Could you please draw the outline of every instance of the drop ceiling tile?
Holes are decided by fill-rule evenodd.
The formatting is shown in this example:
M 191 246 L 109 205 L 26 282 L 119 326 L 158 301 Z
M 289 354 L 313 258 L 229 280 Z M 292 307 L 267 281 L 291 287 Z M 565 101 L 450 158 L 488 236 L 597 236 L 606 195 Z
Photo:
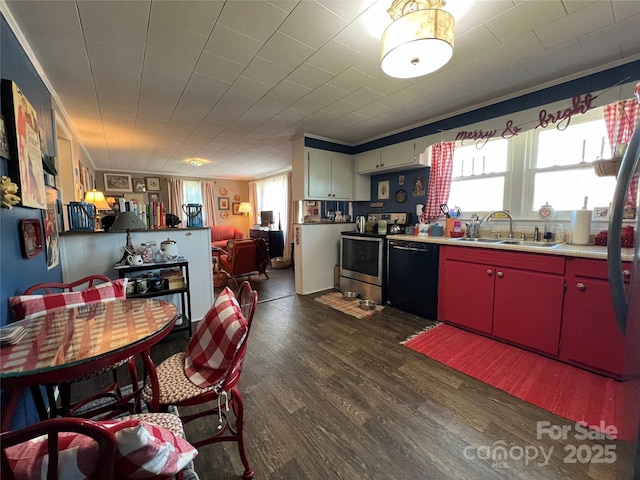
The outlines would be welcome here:
M 384 27 L 375 30 L 370 32 L 370 21 L 365 13 L 355 20 L 335 36 L 332 40 L 347 46 L 353 50 L 358 52 L 363 55 L 379 57 L 381 48 L 381 40 Z
M 314 53 L 315 49 L 300 42 L 280 32 L 276 32 L 265 44 L 259 53 L 259 57 L 286 68 L 295 69 Z
M 327 82 L 330 85 L 344 90 L 353 91 L 374 82 L 375 78 L 360 71 L 352 67 L 350 67 Z
M 614 21 L 611 5 L 607 0 L 602 2 L 596 2 L 584 8 L 553 22 L 535 29 L 535 33 L 546 48 L 571 40 L 579 32 L 583 35 L 608 25 Z
M 485 23 L 491 19 L 508 11 L 516 6 L 516 2 L 511 0 L 484 0 L 480 1 L 472 1 L 469 10 L 462 15 L 455 18 L 455 35 L 462 34 L 473 28 Z
M 327 105 L 347 95 L 350 91 L 338 88 L 328 84 L 323 84 L 308 94 L 307 93 L 306 97 L 317 101 Z
M 145 55 L 144 66 L 145 74 L 150 74 L 159 73 L 168 76 L 176 77 L 185 81 L 189 78 L 197 61 L 192 57 L 187 55 L 183 56 L 162 49 L 156 46 L 148 45 Z
M 205 48 L 205 52 L 217 55 L 243 65 L 247 65 L 255 56 L 264 43 L 260 41 L 221 25 L 216 25 L 211 36 L 207 42 Z
M 612 4 L 614 12 L 615 18 L 618 20 L 622 20 L 627 19 L 632 16 L 640 14 L 640 2 L 634 1 L 613 1 Z
M 582 46 L 584 51 L 587 52 L 601 49 L 628 41 L 638 40 L 640 37 L 640 13 L 631 16 L 615 24 L 609 24 L 602 28 L 579 37 L 579 41 Z
M 533 32 L 527 32 L 520 37 L 516 38 L 477 56 L 478 60 L 486 67 L 493 69 L 501 67 L 506 64 L 514 63 L 517 59 L 524 58 L 542 52 L 544 48 L 536 36 Z
M 229 94 L 233 94 L 246 97 L 252 99 L 252 103 L 256 101 L 267 93 L 271 88 L 272 86 L 241 76 L 237 81 L 233 83 L 229 90 Z
M 297 68 L 287 77 L 286 81 L 291 82 L 311 90 L 325 83 L 333 77 L 333 74 L 308 63 L 304 63 Z
M 136 74 L 141 77 L 143 62 L 143 56 L 131 53 L 128 51 L 118 49 L 111 46 L 90 41 L 87 41 L 87 49 L 91 64 L 99 65 L 108 68 L 117 69 L 127 73 Z
M 341 99 L 323 108 L 323 112 L 324 111 L 334 114 L 341 117 L 360 108 L 359 106 L 354 103 L 349 102 L 343 99 Z
M 262 42 L 266 42 L 286 18 L 287 13 L 280 8 L 266 1 L 245 0 L 239 1 L 225 2 L 219 21 L 219 24 L 229 28 L 230 29 L 256 39 Z M 248 9 L 251 13 L 247 14 Z
M 93 1 L 89 2 L 78 2 L 77 6 L 86 40 L 101 44 L 110 46 L 135 55 L 143 55 L 144 51 L 151 4 L 147 1 L 131 2 Z
M 152 20 L 149 26 L 148 39 L 148 45 L 155 47 L 162 50 L 186 57 L 195 63 L 200 55 L 207 41 L 207 36 L 186 29 L 178 25 L 161 20 Z
M 384 97 L 376 92 L 367 88 L 361 88 L 348 95 L 343 98 L 343 100 L 357 105 L 361 107 L 379 100 Z
M 223 81 L 198 74 L 193 74 L 189 80 L 184 93 L 190 92 L 199 95 L 203 103 L 214 104 L 229 90 L 231 84 Z
M 299 3 L 296 7 L 289 15 L 278 30 L 304 44 L 317 49 L 321 47 L 326 43 L 337 33 L 344 28 L 346 24 L 345 20 L 314 0 L 307 0 Z
M 469 30 L 460 36 L 456 36 L 455 40 L 454 53 L 448 65 L 454 65 L 475 57 L 488 50 L 499 46 L 500 42 L 488 28 L 483 24 Z
M 214 0 L 208 0 L 206 1 L 187 2 L 183 1 L 171 1 L 151 2 L 151 17 L 152 21 L 162 21 L 174 24 L 204 36 L 208 36 L 211 31 L 212 21 L 218 17 L 225 2 Z
M 236 80 L 243 71 L 246 66 L 223 57 L 205 52 L 204 51 L 195 67 L 194 72 L 202 74 L 212 78 L 231 83 Z
M 337 0 L 316 0 L 322 5 L 348 22 L 350 22 L 361 14 L 377 1 L 375 0 L 351 1 Z
M 338 42 L 332 40 L 311 56 L 306 63 L 313 65 L 335 75 L 340 73 L 358 62 L 361 58 L 361 54 L 347 46 Z
M 416 100 L 416 96 L 410 94 L 402 90 L 385 96 L 375 103 L 378 104 L 389 109 L 393 109 L 410 103 Z
M 268 61 L 260 57 L 256 57 L 252 61 L 242 73 L 242 77 L 250 79 L 267 85 L 274 86 L 284 79 L 289 73 L 289 69 Z
M 494 34 L 499 41 L 504 43 L 519 37 L 536 28 L 565 17 L 566 13 L 563 4 L 561 0 L 548 0 L 544 1 L 529 1 L 521 3 L 509 9 L 497 16 L 485 22 L 486 27 Z
M 536 75 L 540 72 L 545 70 L 550 64 L 558 66 L 571 61 L 577 54 L 582 55 L 584 51 L 579 41 L 576 39 L 556 46 L 533 55 L 523 58 L 518 62 L 532 75 Z

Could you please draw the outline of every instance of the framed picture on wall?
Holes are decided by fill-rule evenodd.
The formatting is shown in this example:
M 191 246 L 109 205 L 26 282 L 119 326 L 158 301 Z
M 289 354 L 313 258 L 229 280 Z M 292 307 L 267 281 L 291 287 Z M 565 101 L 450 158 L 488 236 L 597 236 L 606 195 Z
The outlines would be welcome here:
M 130 194 L 125 194 L 124 196 L 125 200 L 136 204 L 141 205 L 145 203 L 144 198 L 144 194 L 140 193 L 134 193 Z
M 147 177 L 146 180 L 146 186 L 147 190 L 152 191 L 160 191 L 160 179 L 157 177 Z
M 0 157 L 7 159 L 9 159 L 9 150 L 7 137 L 5 125 L 4 117 L 0 112 Z
M 143 193 L 147 191 L 146 184 L 144 178 L 134 178 L 132 179 L 133 185 L 133 191 L 137 193 Z
M 221 210 L 229 210 L 229 197 L 218 197 L 218 209 Z
M 13 162 L 9 162 L 9 177 L 15 176 L 19 177 L 19 195 L 22 200 L 22 206 L 42 209 L 46 209 L 47 205 L 38 122 L 36 111 L 15 82 L 3 79 L 1 85 L 1 90 L 6 133 L 9 148 Z
M 390 183 L 387 179 L 387 181 L 382 181 L 378 182 L 378 199 L 389 199 L 389 187 Z
M 159 200 L 159 193 L 148 193 L 148 197 L 149 203 L 156 202 L 160 201 Z
M 240 202 L 233 202 L 232 205 L 232 210 L 234 215 L 243 215 L 241 214 L 243 213 L 239 212 Z
M 116 174 L 104 173 L 104 179 L 105 191 L 110 192 L 132 192 L 132 183 L 130 175 L 122 174 Z

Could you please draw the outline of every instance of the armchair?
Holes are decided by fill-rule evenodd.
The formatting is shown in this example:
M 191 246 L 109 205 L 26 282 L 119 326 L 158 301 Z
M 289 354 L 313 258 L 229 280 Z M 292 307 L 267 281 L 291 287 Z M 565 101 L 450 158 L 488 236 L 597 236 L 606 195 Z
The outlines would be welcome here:
M 232 278 L 237 288 L 238 285 L 237 276 L 256 274 L 264 274 L 267 279 L 269 278 L 266 270 L 269 260 L 266 244 L 263 239 L 248 239 L 237 241 L 229 242 L 226 255 L 222 253 L 219 258 L 220 268 L 227 272 Z

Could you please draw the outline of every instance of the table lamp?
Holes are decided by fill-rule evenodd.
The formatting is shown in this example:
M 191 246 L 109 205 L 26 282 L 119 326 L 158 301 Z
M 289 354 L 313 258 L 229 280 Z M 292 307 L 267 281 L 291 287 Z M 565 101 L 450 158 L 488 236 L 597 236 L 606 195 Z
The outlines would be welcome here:
M 245 214 L 247 224 L 247 228 L 249 225 L 249 214 L 252 213 L 252 207 L 250 203 L 248 202 L 241 202 L 238 208 L 238 212 L 241 213 Z
M 98 210 L 111 210 L 111 208 L 108 203 L 107 203 L 103 192 L 93 189 L 85 193 L 84 202 L 95 205 L 95 214 L 90 213 L 83 206 L 83 211 L 90 219 L 94 220 L 94 230 L 101 230 L 101 215 Z
M 140 219 L 138 215 L 130 211 L 125 211 L 118 215 L 109 230 L 110 232 L 119 231 L 126 231 L 127 235 L 126 241 L 126 245 L 124 248 L 125 252 L 123 258 L 119 263 L 121 263 L 128 255 L 132 255 L 136 253 L 131 240 L 130 230 L 146 230 L 147 228 L 146 224 Z

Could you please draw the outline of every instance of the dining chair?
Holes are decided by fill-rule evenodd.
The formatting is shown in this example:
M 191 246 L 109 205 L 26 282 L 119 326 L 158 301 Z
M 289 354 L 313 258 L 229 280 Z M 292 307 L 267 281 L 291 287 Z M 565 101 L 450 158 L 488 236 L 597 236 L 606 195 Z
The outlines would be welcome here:
M 41 472 L 46 468 L 46 479 L 87 478 L 102 480 L 122 478 L 169 478 L 198 480 L 199 476 L 193 469 L 193 460 L 198 451 L 185 439 L 184 430 L 180 418 L 172 413 L 146 413 L 104 421 L 76 418 L 58 418 L 41 421 L 20 429 L 0 433 L 1 463 L 0 473 L 3 480 L 11 480 L 19 478 L 41 478 Z
M 243 281 L 235 297 L 228 287 L 219 295 L 214 305 L 200 323 L 185 352 L 177 353 L 163 361 L 156 369 L 157 377 L 157 392 L 155 396 L 153 385 L 148 381 L 142 392 L 142 399 L 148 404 L 151 411 L 166 411 L 171 404 L 178 407 L 200 405 L 207 405 L 207 408 L 192 414 L 179 416 L 184 424 L 206 416 L 214 416 L 218 418 L 210 427 L 215 433 L 211 436 L 191 443 L 197 448 L 205 445 L 226 441 L 237 442 L 241 460 L 245 469 L 243 475 L 244 480 L 253 478 L 255 472 L 250 466 L 246 455 L 243 435 L 244 421 L 244 402 L 238 385 L 247 347 L 247 341 L 257 304 L 258 293 L 251 286 L 248 281 Z M 219 348 L 226 348 L 229 338 L 235 338 L 236 334 L 230 335 L 230 317 L 221 318 L 235 308 L 226 301 L 226 295 L 232 296 L 241 315 L 240 323 L 246 321 L 246 331 L 234 346 L 230 362 L 224 368 L 219 380 L 214 383 L 194 383 L 194 378 L 206 377 L 212 370 L 206 371 L 206 366 L 222 355 Z M 206 364 L 199 369 L 189 360 L 193 356 L 197 356 L 201 364 Z M 209 345 L 200 350 L 198 342 L 205 338 Z M 222 324 L 229 327 L 225 332 L 221 331 Z
M 132 384 L 137 384 L 138 380 L 134 359 L 132 357 L 81 377 L 76 377 L 56 385 L 45 385 L 50 410 L 48 416 L 52 418 L 59 415 L 66 417 L 74 415 L 85 405 L 99 399 L 107 399 L 118 400 L 122 399 L 121 388 L 117 373 L 117 367 L 127 364 Z M 34 285 L 28 288 L 23 295 L 32 295 L 41 290 L 47 295 L 53 295 L 58 293 L 79 291 L 91 288 L 102 282 L 112 282 L 107 276 L 97 274 L 88 276 L 72 282 L 66 283 L 45 282 Z M 73 404 L 71 400 L 71 385 L 79 382 L 106 373 L 111 373 L 113 382 L 98 392 Z M 37 387 L 31 389 L 35 403 L 41 402 Z M 56 386 L 60 394 L 60 409 L 56 406 L 55 391 Z M 89 412 L 82 416 L 90 416 Z

